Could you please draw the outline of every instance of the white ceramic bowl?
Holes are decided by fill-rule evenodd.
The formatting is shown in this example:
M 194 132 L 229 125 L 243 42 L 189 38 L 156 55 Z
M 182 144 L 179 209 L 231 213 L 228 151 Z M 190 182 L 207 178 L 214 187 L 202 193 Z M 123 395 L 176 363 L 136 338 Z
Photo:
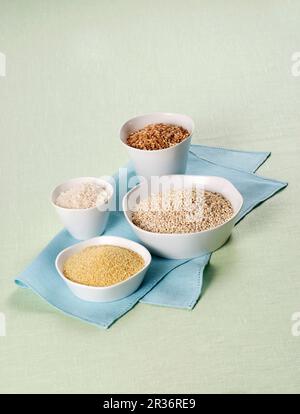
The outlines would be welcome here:
M 57 186 L 53 191 L 51 197 L 51 202 L 55 209 L 63 224 L 69 232 L 75 239 L 82 240 L 86 240 L 93 237 L 99 236 L 104 232 L 109 216 L 109 211 L 114 191 L 113 186 L 106 181 L 99 178 L 91 177 L 82 177 L 71 179 Z M 55 203 L 57 198 L 60 193 L 82 183 L 85 183 L 90 182 L 101 185 L 107 190 L 109 197 L 108 201 L 105 205 L 101 206 L 84 209 L 72 209 L 60 207 Z
M 119 300 L 131 294 L 138 289 L 142 282 L 151 262 L 151 256 L 148 250 L 140 244 L 124 238 L 109 236 L 101 236 L 84 241 L 65 249 L 58 254 L 55 262 L 56 268 L 60 276 L 65 282 L 73 293 L 82 300 L 94 302 L 109 302 Z M 141 255 L 145 262 L 144 266 L 140 271 L 124 281 L 107 287 L 97 287 L 80 284 L 67 279 L 63 274 L 63 265 L 67 258 L 75 253 L 76 253 L 89 246 L 100 245 L 112 245 L 130 249 Z
M 172 175 L 174 176 L 162 177 L 162 179 L 171 180 L 175 187 L 183 188 L 190 188 L 194 185 L 205 190 L 217 192 L 225 196 L 231 203 L 234 210 L 234 214 L 227 222 L 212 229 L 200 232 L 190 233 L 169 234 L 165 233 L 155 233 L 143 230 L 132 223 L 131 214 L 131 209 L 138 197 L 142 199 L 146 197 L 149 193 L 148 188 L 149 183 L 145 181 L 135 187 L 124 196 L 123 201 L 123 208 L 125 216 L 129 224 L 135 233 L 145 246 L 153 253 L 159 256 L 172 259 L 185 259 L 200 256 L 211 252 L 219 248 L 226 242 L 230 235 L 242 206 L 243 202 L 242 196 L 232 183 L 222 177 L 206 176 Z M 152 189 L 150 193 L 158 193 Z
M 127 151 L 129 156 L 133 163 L 137 175 L 148 179 L 154 176 L 159 176 L 173 174 L 184 174 L 186 169 L 188 153 L 194 128 L 194 122 L 189 116 L 181 114 L 161 112 L 157 112 L 135 117 L 126 122 L 120 129 L 120 138 Z M 180 143 L 169 148 L 151 151 L 138 149 L 128 146 L 126 142 L 129 134 L 138 130 L 151 123 L 162 123 L 178 125 L 183 127 L 189 131 L 190 135 Z

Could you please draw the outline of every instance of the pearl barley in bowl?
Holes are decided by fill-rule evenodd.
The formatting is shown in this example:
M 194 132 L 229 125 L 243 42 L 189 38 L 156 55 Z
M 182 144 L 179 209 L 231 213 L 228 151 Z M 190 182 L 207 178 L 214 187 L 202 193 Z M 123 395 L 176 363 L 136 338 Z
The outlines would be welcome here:
M 108 181 L 93 177 L 80 177 L 62 183 L 53 190 L 51 200 L 54 207 L 63 224 L 69 232 L 75 239 L 84 240 L 101 235 L 104 231 L 109 217 L 109 211 L 111 204 L 114 191 L 112 186 Z
M 127 151 L 129 156 L 133 163 L 136 173 L 143 178 L 149 179 L 153 176 L 159 176 L 173 174 L 184 174 L 186 169 L 188 153 L 194 128 L 194 122 L 189 116 L 181 114 L 160 112 L 157 112 L 135 117 L 126 122 L 120 129 L 120 138 Z
M 210 253 L 223 245 L 229 237 L 242 207 L 243 199 L 239 192 L 232 183 L 222 177 L 206 176 L 172 175 L 160 177 L 160 185 L 153 188 L 153 182 L 144 181 L 126 194 L 123 200 L 124 215 L 132 229 L 145 246 L 153 253 L 164 258 L 175 259 L 188 259 Z

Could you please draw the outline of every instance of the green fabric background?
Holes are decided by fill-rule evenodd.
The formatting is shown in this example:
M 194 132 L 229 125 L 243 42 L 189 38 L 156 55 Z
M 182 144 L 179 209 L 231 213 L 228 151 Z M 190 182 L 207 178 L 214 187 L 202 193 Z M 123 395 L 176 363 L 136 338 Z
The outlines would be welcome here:
M 163 1 L 113 0 L 0 0 L 0 49 L 7 57 L 7 76 L 0 78 L 1 201 L 0 212 L 1 227 L 0 310 L 6 316 L 7 336 L 0 338 L 0 392 L 163 392 L 272 392 L 300 392 L 300 338 L 291 335 L 291 315 L 300 310 L 300 276 L 298 262 L 300 235 L 299 222 L 300 78 L 291 75 L 291 55 L 300 49 L 300 3 L 296 0 L 207 0 Z M 118 127 L 135 114 L 159 110 L 187 113 L 193 117 L 197 127 L 193 142 L 251 150 L 272 150 L 272 156 L 259 171 L 261 175 L 289 181 L 289 187 L 251 213 L 235 230 L 231 241 L 215 254 L 206 273 L 203 297 L 193 311 L 169 309 L 139 304 L 106 332 L 61 314 L 32 293 L 16 288 L 12 278 L 21 271 L 61 227 L 48 200 L 53 186 L 69 177 L 110 174 L 126 162 L 127 156 L 118 141 Z

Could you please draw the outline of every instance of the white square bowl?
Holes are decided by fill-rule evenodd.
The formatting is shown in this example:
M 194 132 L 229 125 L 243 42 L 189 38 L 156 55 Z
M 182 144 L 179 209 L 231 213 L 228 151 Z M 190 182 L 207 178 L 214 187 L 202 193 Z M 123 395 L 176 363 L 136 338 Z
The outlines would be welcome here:
M 155 112 L 135 117 L 127 121 L 120 129 L 120 139 L 134 165 L 137 175 L 149 180 L 152 176 L 159 176 L 173 174 L 184 174 L 186 169 L 188 154 L 194 129 L 194 122 L 189 116 L 182 114 L 163 112 Z M 171 124 L 181 126 L 189 131 L 189 136 L 179 143 L 168 148 L 157 150 L 144 150 L 131 147 L 127 143 L 127 139 L 130 133 L 135 132 L 150 124 L 155 124 L 160 123 Z

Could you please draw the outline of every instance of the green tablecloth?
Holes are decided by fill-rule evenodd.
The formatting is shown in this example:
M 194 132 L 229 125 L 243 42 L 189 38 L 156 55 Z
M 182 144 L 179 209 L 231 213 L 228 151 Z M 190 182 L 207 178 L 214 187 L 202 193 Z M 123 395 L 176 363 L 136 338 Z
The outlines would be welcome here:
M 0 113 L 1 223 L 0 314 L 6 321 L 6 336 L 0 336 L 0 392 L 300 392 L 300 337 L 292 335 L 292 314 L 300 311 L 300 278 L 297 262 L 300 238 L 299 219 L 300 79 L 292 69 L 292 55 L 300 49 L 299 17 L 300 5 L 298 1 L 163 1 L 34 1 L 0 0 L 0 51 L 6 55 L 6 77 L 0 77 Z M 157 110 L 189 113 L 196 123 L 195 143 L 253 150 L 272 150 L 272 156 L 258 173 L 290 182 L 285 191 L 268 201 L 239 224 L 230 242 L 214 255 L 205 276 L 204 295 L 192 312 L 139 304 L 107 332 L 71 319 L 56 311 L 29 291 L 17 290 L 12 279 L 61 227 L 49 202 L 49 192 L 57 183 L 74 176 L 111 174 L 126 162 L 126 155 L 118 141 L 118 129 L 121 123 L 133 115 Z

